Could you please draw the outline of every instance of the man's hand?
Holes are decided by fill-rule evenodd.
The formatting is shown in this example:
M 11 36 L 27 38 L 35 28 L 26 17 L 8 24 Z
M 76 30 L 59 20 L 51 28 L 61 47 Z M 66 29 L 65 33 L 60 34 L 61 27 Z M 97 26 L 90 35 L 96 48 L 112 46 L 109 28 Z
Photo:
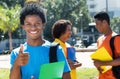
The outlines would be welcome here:
M 19 66 L 23 66 L 27 64 L 28 63 L 29 55 L 28 53 L 23 52 L 24 48 L 22 44 L 21 43 L 19 52 L 18 56 L 15 61 L 14 65 Z
M 28 53 L 23 52 L 24 49 L 22 44 L 21 43 L 19 52 L 18 56 L 15 61 L 10 73 L 10 79 L 21 79 L 21 73 L 20 66 L 23 66 L 27 64 L 28 62 L 29 57 Z
M 102 70 L 100 66 L 102 66 L 102 61 L 96 60 L 94 60 L 94 64 L 97 69 L 101 74 L 103 70 L 103 68 Z

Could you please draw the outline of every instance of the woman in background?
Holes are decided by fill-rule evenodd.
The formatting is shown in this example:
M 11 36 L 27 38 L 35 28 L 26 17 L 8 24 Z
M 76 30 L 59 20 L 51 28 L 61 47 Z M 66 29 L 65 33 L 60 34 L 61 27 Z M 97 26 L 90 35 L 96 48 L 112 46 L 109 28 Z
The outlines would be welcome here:
M 70 75 L 71 73 L 71 79 L 77 79 L 76 76 L 76 68 L 81 66 L 81 63 L 77 62 L 75 58 L 75 53 L 76 52 L 72 50 L 72 51 L 68 50 L 68 48 L 72 48 L 73 49 L 73 48 L 74 47 L 70 46 L 71 45 L 66 42 L 71 36 L 72 32 L 71 31 L 72 23 L 68 20 L 59 20 L 57 21 L 56 21 L 52 27 L 52 33 L 54 40 L 55 43 L 59 43 L 59 44 L 62 48 L 64 52 L 64 54 L 67 59 L 71 69 Z M 72 52 L 73 51 L 74 53 L 74 54 L 69 55 L 71 51 Z

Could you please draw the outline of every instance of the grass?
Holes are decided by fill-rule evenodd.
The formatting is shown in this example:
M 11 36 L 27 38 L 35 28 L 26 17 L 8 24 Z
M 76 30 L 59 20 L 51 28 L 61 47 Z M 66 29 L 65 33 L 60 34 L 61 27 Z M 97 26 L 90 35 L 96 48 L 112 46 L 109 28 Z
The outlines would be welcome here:
M 96 68 L 81 68 L 77 69 L 77 79 L 99 79 L 97 78 L 98 76 L 98 72 Z
M 9 72 L 10 74 L 9 70 L 10 69 L 0 69 L 0 79 L 9 79 Z
M 77 71 L 77 78 L 80 79 L 97 79 L 98 72 L 97 71 L 95 68 L 78 68 Z M 9 70 L 10 69 L 0 69 L 0 79 L 9 79 L 9 72 L 10 74 Z

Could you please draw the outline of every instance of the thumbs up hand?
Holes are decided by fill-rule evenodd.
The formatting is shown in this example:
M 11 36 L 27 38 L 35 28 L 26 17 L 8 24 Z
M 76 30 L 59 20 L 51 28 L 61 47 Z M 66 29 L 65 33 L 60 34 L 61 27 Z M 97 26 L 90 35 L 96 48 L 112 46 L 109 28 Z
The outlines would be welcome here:
M 16 59 L 14 64 L 17 66 L 23 66 L 27 64 L 28 63 L 29 55 L 28 53 L 23 52 L 24 48 L 24 47 L 21 43 L 19 53 L 17 58 Z

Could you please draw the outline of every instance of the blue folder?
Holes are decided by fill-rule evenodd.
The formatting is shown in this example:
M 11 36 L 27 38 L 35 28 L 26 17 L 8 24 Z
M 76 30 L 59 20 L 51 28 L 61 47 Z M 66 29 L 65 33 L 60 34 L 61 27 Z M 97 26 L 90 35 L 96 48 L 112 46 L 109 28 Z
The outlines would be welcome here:
M 73 61 L 77 60 L 76 59 L 75 55 L 76 53 L 75 48 L 71 47 L 69 47 L 67 48 L 68 54 L 68 59 L 72 60 Z

